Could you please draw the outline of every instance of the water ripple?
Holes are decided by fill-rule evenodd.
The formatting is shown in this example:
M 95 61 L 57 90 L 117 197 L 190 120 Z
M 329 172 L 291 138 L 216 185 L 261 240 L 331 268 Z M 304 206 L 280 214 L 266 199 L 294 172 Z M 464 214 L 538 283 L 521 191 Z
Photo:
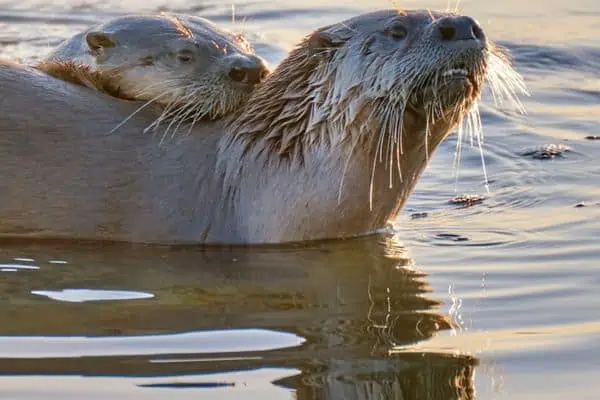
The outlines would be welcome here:
M 74 302 L 78 303 L 94 301 L 106 301 L 127 300 L 146 299 L 153 298 L 154 294 L 141 292 L 116 290 L 103 290 L 81 289 L 64 289 L 56 291 L 48 290 L 35 290 L 31 292 L 32 294 L 46 297 L 53 300 L 67 302 Z
M 294 334 L 261 329 L 233 329 L 225 330 L 203 331 L 157 335 L 114 337 L 88 337 L 74 336 L 54 337 L 30 336 L 25 337 L 9 336 L 0 336 L 0 352 L 3 358 L 60 358 L 138 355 L 181 354 L 226 353 L 262 351 L 300 346 L 305 340 L 301 337 Z
M 41 268 L 38 266 L 33 265 L 13 264 L 0 264 L 0 272 L 14 272 L 24 270 L 38 270 Z
M 580 71 L 596 75 L 600 75 L 600 50 L 596 48 L 586 47 L 573 47 L 565 48 L 561 47 L 537 45 L 521 43 L 500 43 L 510 50 L 513 58 L 518 67 L 540 71 L 549 72 L 563 70 L 570 72 Z

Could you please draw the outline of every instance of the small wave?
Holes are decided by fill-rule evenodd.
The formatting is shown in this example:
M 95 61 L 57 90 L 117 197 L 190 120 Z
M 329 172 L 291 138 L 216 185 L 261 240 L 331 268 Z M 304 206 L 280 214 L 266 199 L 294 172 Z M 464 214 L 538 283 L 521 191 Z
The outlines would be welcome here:
M 513 59 L 519 68 L 526 68 L 544 72 L 549 72 L 561 70 L 567 70 L 570 72 L 584 72 L 596 75 L 600 75 L 600 50 L 596 48 L 582 47 L 564 48 L 560 47 L 536 45 L 530 44 L 500 43 L 510 50 Z
M 0 272 L 13 272 L 31 270 L 39 270 L 40 268 L 41 267 L 34 265 L 30 265 L 16 264 L 10 263 L 12 264 L 0 264 Z
M 109 301 L 130 300 L 147 299 L 154 298 L 154 294 L 142 292 L 115 290 L 103 290 L 81 289 L 65 289 L 56 291 L 48 290 L 41 290 L 31 291 L 32 294 L 46 297 L 53 300 L 65 302 L 80 303 L 94 301 Z
M 35 259 L 24 257 L 18 257 L 13 259 L 15 260 L 13 261 L 22 262 L 35 262 Z
M 37 359 L 46 358 L 68 358 L 122 356 L 164 355 L 191 354 L 206 354 L 250 352 L 255 352 L 296 347 L 301 345 L 306 341 L 303 337 L 287 332 L 262 329 L 232 329 L 228 330 L 193 331 L 155 335 L 108 337 L 62 336 L 0 336 L 0 347 L 4 358 L 15 359 L 33 358 Z
M 525 240 L 520 233 L 516 231 L 500 230 L 490 230 L 484 227 L 480 229 L 462 226 L 450 226 L 446 223 L 446 228 L 442 232 L 437 224 L 429 224 L 429 226 L 420 226 L 417 228 L 419 233 L 418 237 L 413 237 L 413 241 L 424 244 L 429 246 L 442 247 L 458 246 L 463 247 L 491 247 L 504 246 L 519 243 Z M 416 230 L 414 226 L 404 228 L 411 231 Z

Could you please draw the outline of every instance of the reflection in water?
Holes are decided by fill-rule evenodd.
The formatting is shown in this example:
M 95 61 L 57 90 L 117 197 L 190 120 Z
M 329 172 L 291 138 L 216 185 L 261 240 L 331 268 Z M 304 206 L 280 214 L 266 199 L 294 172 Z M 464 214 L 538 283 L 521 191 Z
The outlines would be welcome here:
M 47 297 L 54 300 L 69 302 L 104 301 L 113 300 L 141 299 L 154 297 L 152 294 L 140 292 L 127 291 L 105 290 L 75 289 L 65 289 L 58 291 L 48 291 L 40 290 L 30 292 L 34 294 Z
M 93 376 L 108 375 L 137 380 L 134 385 L 139 391 L 160 388 L 228 390 L 232 385 L 197 380 L 198 375 L 274 369 L 293 371 L 274 381 L 277 386 L 294 389 L 299 399 L 474 399 L 473 376 L 476 361 L 473 357 L 429 352 L 391 352 L 392 349 L 407 348 L 453 326 L 449 318 L 440 314 L 438 301 L 432 299 L 425 275 L 413 267 L 404 250 L 392 237 L 373 237 L 338 242 L 325 242 L 299 247 L 229 248 L 151 247 L 138 245 L 53 243 L 9 245 L 0 250 L 0 263 L 17 258 L 34 260 L 39 269 L 3 274 L 0 283 L 3 305 L 0 309 L 0 373 L 24 375 L 52 374 Z M 66 302 L 32 294 L 81 290 L 137 292 L 151 294 L 152 298 L 120 300 L 116 298 L 82 303 Z M 252 346 L 260 336 L 259 332 L 269 332 L 280 345 Z M 201 340 L 178 340 L 182 332 L 187 338 L 210 336 L 215 346 L 199 349 Z M 87 341 L 93 350 L 77 354 L 70 351 L 81 345 L 82 336 L 92 336 Z M 216 343 L 227 344 L 229 333 L 235 333 L 235 353 Z M 40 348 L 38 353 L 24 355 L 13 351 L 18 348 Z M 300 342 L 281 339 L 290 335 L 301 338 Z M 45 343 L 43 336 L 61 335 Z M 171 339 L 161 348 L 161 337 Z M 58 259 L 68 263 L 59 265 L 50 262 Z

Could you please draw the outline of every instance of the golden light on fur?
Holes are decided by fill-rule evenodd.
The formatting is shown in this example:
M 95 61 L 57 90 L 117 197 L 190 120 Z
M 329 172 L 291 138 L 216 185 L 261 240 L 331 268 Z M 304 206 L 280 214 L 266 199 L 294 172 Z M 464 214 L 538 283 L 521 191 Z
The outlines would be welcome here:
M 96 90 L 114 97 L 133 100 L 120 90 L 120 76 L 119 71 L 99 71 L 93 70 L 90 66 L 84 65 L 71 61 L 48 61 L 37 64 L 35 67 L 39 70 L 49 75 L 61 80 Z

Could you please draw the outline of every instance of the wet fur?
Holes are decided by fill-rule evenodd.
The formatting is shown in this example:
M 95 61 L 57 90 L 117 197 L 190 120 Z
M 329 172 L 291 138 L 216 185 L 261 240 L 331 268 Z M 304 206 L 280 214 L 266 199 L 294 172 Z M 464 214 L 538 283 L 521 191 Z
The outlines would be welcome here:
M 124 93 L 121 89 L 121 77 L 118 70 L 104 71 L 93 70 L 90 66 L 71 61 L 63 61 L 55 60 L 53 61 L 46 61 L 35 65 L 35 68 L 55 78 L 78 85 L 93 89 L 114 97 L 130 100 L 135 100 Z
M 421 103 L 441 91 L 436 80 L 405 80 L 403 84 L 419 82 L 418 90 L 404 90 L 396 86 L 403 83 L 388 68 L 405 64 L 389 62 L 372 66 L 374 75 L 356 58 L 381 53 L 377 48 L 364 49 L 371 33 L 361 33 L 362 26 L 378 30 L 382 19 L 395 18 L 397 11 L 368 14 L 322 30 L 331 38 L 324 47 L 314 46 L 313 36 L 302 42 L 253 95 L 245 108 L 237 115 L 221 121 L 202 123 L 192 129 L 194 133 L 159 148 L 156 139 L 142 131 L 157 115 L 151 110 L 143 110 L 132 118 L 120 131 L 109 133 L 112 126 L 135 110 L 135 105 L 119 101 L 14 64 L 0 64 L 1 115 L 0 120 L 0 176 L 11 178 L 0 181 L 0 233 L 7 236 L 66 237 L 160 243 L 271 243 L 357 236 L 383 228 L 388 220 L 395 217 L 413 189 L 435 148 L 461 121 L 470 105 L 477 104 L 478 90 L 461 98 Z M 431 30 L 428 14 L 415 13 L 409 17 Z

